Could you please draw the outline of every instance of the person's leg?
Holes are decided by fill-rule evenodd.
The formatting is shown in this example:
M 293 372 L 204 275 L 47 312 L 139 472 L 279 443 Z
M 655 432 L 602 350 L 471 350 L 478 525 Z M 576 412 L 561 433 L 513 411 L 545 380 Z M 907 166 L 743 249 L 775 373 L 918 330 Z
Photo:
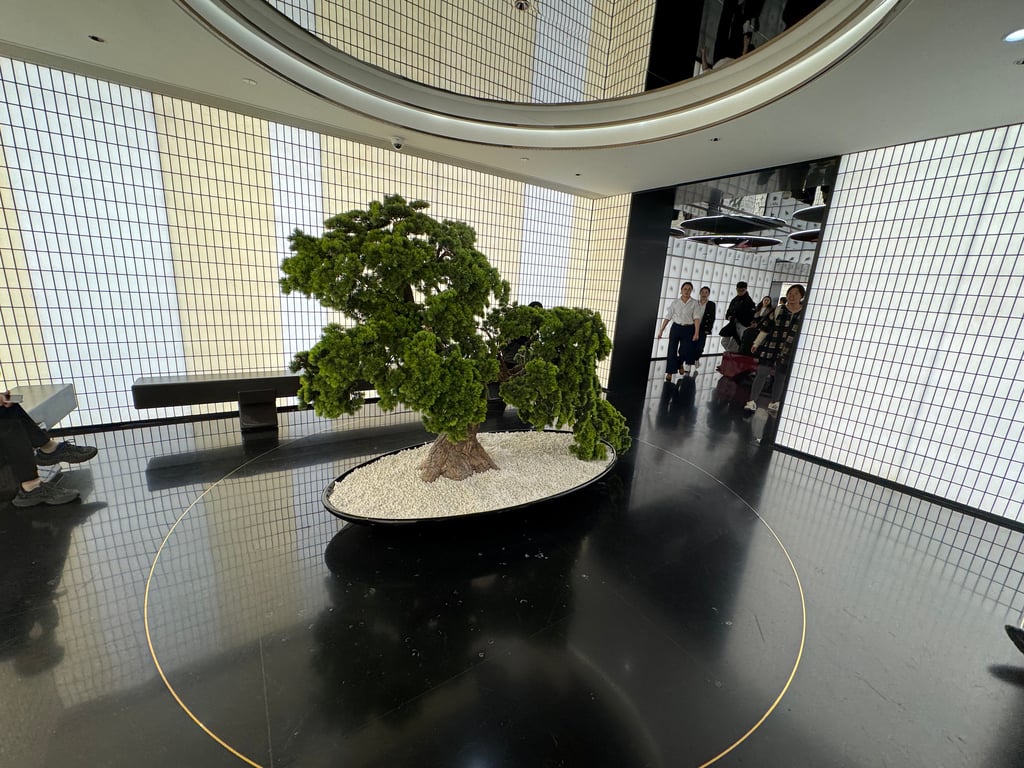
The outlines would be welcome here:
M 34 451 L 24 425 L 14 418 L 8 418 L 0 421 L 0 452 L 6 462 L 10 467 L 15 478 L 22 489 L 29 489 L 38 486 L 39 482 L 38 473 L 36 468 Z M 14 410 L 1 408 L 0 410 Z
M 52 451 L 57 445 L 44 430 L 42 430 L 20 404 L 14 404 L 7 407 L 0 407 L 0 423 L 19 424 L 23 431 L 23 437 L 27 439 L 32 449 L 45 447 Z M 53 444 L 51 449 L 49 443 Z
M 771 370 L 771 366 L 759 363 L 755 377 L 751 386 L 750 399 L 745 406 L 746 410 L 753 411 L 757 411 L 757 401 L 760 396 Z
M 41 482 L 36 467 L 36 453 L 33 449 L 30 436 L 31 430 L 18 418 L 5 418 L 0 421 L 0 452 L 10 467 L 18 484 L 18 491 L 11 503 L 17 507 L 32 507 L 40 504 L 55 505 L 69 503 L 80 496 L 77 490 L 61 488 L 55 484 Z
M 748 326 L 742 324 L 736 321 L 733 321 L 733 337 L 738 345 L 742 340 L 742 336 L 747 330 Z
M 702 334 L 696 344 L 694 364 L 695 369 L 699 367 L 699 362 L 703 356 L 706 345 L 707 334 Z
M 682 339 L 679 356 L 680 362 L 679 373 L 685 375 L 687 372 L 687 367 L 694 364 L 697 342 L 693 340 L 692 333 L 693 335 L 692 325 L 682 334 Z
M 768 407 L 770 411 L 778 411 L 780 401 L 788 379 L 789 367 L 777 366 L 775 372 L 775 376 L 772 389 L 771 400 Z
M 671 381 L 672 375 L 676 373 L 680 364 L 679 357 L 679 347 L 682 339 L 681 328 L 679 325 L 673 322 L 670 326 L 669 344 L 666 367 L 666 380 Z

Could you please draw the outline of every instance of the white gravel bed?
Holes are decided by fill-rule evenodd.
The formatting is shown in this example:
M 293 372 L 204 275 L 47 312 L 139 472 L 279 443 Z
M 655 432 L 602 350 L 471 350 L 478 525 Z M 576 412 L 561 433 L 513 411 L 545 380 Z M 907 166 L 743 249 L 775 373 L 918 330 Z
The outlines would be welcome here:
M 460 482 L 441 477 L 432 483 L 422 482 L 418 468 L 428 453 L 429 445 L 398 452 L 352 471 L 334 486 L 329 496 L 330 504 L 347 515 L 376 519 L 408 520 L 466 515 L 530 503 L 567 491 L 600 475 L 614 460 L 614 451 L 609 448 L 607 460 L 583 462 L 568 451 L 573 438 L 570 433 L 524 431 L 479 433 L 477 438 L 500 469 L 476 474 Z

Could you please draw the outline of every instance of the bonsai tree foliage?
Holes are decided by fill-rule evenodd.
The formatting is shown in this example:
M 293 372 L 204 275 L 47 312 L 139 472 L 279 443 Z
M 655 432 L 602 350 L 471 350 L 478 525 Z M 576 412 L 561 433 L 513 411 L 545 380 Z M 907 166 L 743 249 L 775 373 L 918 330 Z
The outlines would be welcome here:
M 487 384 L 503 379 L 502 392 L 534 424 L 572 422 L 576 431 L 575 453 L 582 458 L 597 458 L 605 451 L 598 439 L 610 430 L 618 436 L 612 445 L 629 447 L 623 418 L 601 398 L 594 371 L 595 360 L 607 355 L 611 345 L 598 315 L 582 310 L 543 310 L 508 306 L 509 286 L 475 246 L 475 232 L 463 222 L 439 221 L 424 213 L 429 204 L 392 196 L 371 203 L 367 210 L 355 210 L 327 219 L 323 236 L 315 237 L 296 229 L 290 239 L 293 254 L 282 261 L 282 291 L 302 293 L 356 321 L 354 328 L 329 324 L 313 349 L 295 355 L 290 369 L 303 372 L 299 393 L 300 407 L 312 406 L 321 417 L 355 413 L 363 404 L 362 390 L 376 388 L 384 411 L 402 404 L 422 415 L 425 428 L 438 436 L 420 470 L 425 482 L 443 476 L 458 480 L 497 466 L 475 438 L 486 415 Z M 513 370 L 500 364 L 499 344 L 524 335 Z M 579 367 L 588 363 L 593 381 Z
M 612 345 L 599 313 L 587 309 L 559 307 L 546 309 L 529 305 L 497 308 L 487 319 L 486 327 L 497 336 L 502 398 L 517 408 L 522 419 L 541 428 L 549 424 L 561 427 L 570 425 L 574 434 L 571 451 L 583 461 L 606 458 L 605 440 L 621 454 L 630 448 L 631 441 L 625 419 L 603 396 L 595 364 L 609 355 Z

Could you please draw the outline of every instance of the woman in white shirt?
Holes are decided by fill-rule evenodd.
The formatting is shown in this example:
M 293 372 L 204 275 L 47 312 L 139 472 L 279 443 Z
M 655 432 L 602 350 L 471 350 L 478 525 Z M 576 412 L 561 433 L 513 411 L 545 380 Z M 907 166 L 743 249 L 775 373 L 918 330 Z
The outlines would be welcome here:
M 704 307 L 692 296 L 693 284 L 685 281 L 680 288 L 680 297 L 672 302 L 669 307 L 669 316 L 665 318 L 657 337 L 661 339 L 666 327 L 671 323 L 665 380 L 670 383 L 675 372 L 685 376 L 688 372 L 688 366 L 693 365 L 697 356 L 701 322 L 703 317 Z

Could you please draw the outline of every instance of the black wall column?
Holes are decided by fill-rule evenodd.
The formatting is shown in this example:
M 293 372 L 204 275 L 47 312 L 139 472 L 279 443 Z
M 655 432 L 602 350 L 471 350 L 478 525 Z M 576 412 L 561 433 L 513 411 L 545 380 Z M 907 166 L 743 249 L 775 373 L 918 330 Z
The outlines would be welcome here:
M 674 215 L 675 188 L 633 194 L 631 203 L 618 305 L 618 311 L 608 383 L 608 400 L 626 416 L 632 433 L 636 434 L 640 424 L 646 396 L 652 346 L 660 304 L 660 295 L 663 281 L 670 226 Z

